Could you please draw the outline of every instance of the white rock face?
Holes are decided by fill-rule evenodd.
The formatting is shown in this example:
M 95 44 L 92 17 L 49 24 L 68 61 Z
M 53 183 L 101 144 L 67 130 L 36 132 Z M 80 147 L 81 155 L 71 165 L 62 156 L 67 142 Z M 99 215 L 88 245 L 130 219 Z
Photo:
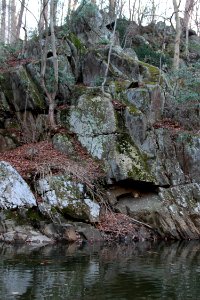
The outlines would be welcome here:
M 7 209 L 19 207 L 29 207 L 36 206 L 36 200 L 28 185 L 27 184 L 19 174 L 9 163 L 2 161 L 0 163 L 0 208 L 5 209 Z

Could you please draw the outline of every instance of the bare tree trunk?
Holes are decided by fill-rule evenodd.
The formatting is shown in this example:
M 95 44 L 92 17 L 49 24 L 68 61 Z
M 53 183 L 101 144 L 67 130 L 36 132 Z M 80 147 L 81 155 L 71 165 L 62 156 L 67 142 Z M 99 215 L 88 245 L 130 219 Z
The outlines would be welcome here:
M 179 15 L 179 8 L 176 0 L 173 0 L 174 11 L 175 15 L 176 27 L 175 44 L 174 45 L 174 53 L 173 66 L 174 70 L 178 70 L 179 69 L 180 51 L 180 45 L 181 29 L 181 25 Z
M 75 10 L 78 3 L 78 0 L 73 0 L 72 10 L 74 11 Z
M 5 43 L 6 39 L 6 0 L 2 0 L 1 11 L 1 32 L 0 30 L 1 42 L 4 43 Z
M 129 5 L 128 3 L 129 7 L 129 21 L 133 21 L 133 17 L 135 10 L 135 8 L 136 0 L 134 0 L 134 2 L 135 3 L 131 4 L 131 0 L 129 0 Z
M 70 17 L 72 6 L 71 8 L 72 4 L 71 0 L 68 0 L 68 8 L 67 15 L 68 19 Z
M 132 17 L 131 21 L 135 20 L 134 19 L 134 15 L 136 10 L 136 0 L 135 0 L 132 7 L 133 7 L 132 10 Z
M 152 3 L 151 14 L 151 23 L 155 23 L 155 15 L 156 11 L 155 0 L 152 0 L 151 3 Z
M 131 4 L 131 0 L 129 0 L 129 21 L 131 21 L 132 15 Z
M 120 0 L 120 3 L 118 5 L 119 9 L 118 14 L 118 18 L 122 18 L 124 5 L 126 3 L 122 0 Z
M 19 39 L 20 35 L 20 30 L 22 25 L 22 21 L 25 5 L 25 0 L 22 0 L 20 10 L 17 24 L 16 31 L 16 40 Z
M 112 18 L 116 17 L 115 16 L 116 2 L 116 0 L 109 0 L 109 16 Z
M 63 17 L 64 5 L 64 1 L 61 5 L 61 12 L 60 25 L 61 27 L 63 24 Z
M 8 11 L 7 15 L 8 13 L 7 31 L 6 36 L 6 42 L 10 43 L 8 42 L 10 42 L 11 28 L 11 17 L 10 10 L 11 4 L 11 0 L 9 0 L 8 9 L 7 9 Z
M 56 50 L 56 41 L 54 28 L 55 26 L 56 18 L 57 0 L 51 0 L 50 5 L 50 23 L 51 39 L 51 43 L 53 55 L 53 59 L 54 79 L 54 90 L 51 94 L 49 98 L 49 118 L 51 127 L 55 128 L 56 124 L 55 120 L 55 116 L 54 112 L 55 108 L 55 99 L 58 88 L 58 60 Z
M 137 18 L 138 25 L 141 26 L 142 21 L 141 20 L 140 14 L 142 13 L 140 13 L 141 7 L 141 0 L 139 0 L 138 4 L 137 15 L 138 15 Z
M 51 39 L 51 43 L 53 55 L 53 65 L 54 69 L 55 83 L 55 89 L 57 93 L 58 83 L 58 61 L 56 49 L 56 41 L 54 28 L 55 26 L 55 22 L 54 24 L 55 18 L 54 18 L 56 11 L 55 12 L 56 7 L 55 4 L 55 0 L 51 0 L 50 5 L 50 23 Z
M 185 32 L 186 37 L 185 50 L 185 54 L 188 59 L 189 52 L 188 48 L 189 42 L 189 23 L 191 15 L 192 12 L 194 8 L 195 2 L 194 0 L 186 0 L 184 13 L 183 24 Z
M 26 8 L 25 15 L 25 19 L 23 28 L 24 32 L 24 37 L 22 51 L 22 57 L 23 59 L 26 50 L 27 44 L 27 38 L 28 38 L 26 25 L 27 15 L 26 16 L 27 12 L 27 10 Z
M 56 26 L 57 22 L 57 14 L 58 0 L 53 0 L 53 3 L 52 1 L 52 0 L 51 0 L 50 5 L 50 11 L 51 9 L 51 4 L 52 6 L 53 15 L 52 15 L 54 27 Z M 51 12 L 50 14 L 50 19 L 51 17 Z
M 48 17 L 48 4 L 49 0 L 41 0 L 40 13 L 40 17 L 38 27 L 39 34 L 40 33 L 45 30 L 45 17 L 47 21 Z
M 196 26 L 196 30 L 198 37 L 200 34 L 200 28 L 199 24 L 200 26 L 199 11 L 200 7 L 199 3 L 196 3 L 195 12 L 195 20 L 194 21 Z
M 12 0 L 11 3 L 10 11 L 11 21 L 11 30 L 10 39 L 10 43 L 13 43 L 16 39 L 16 29 L 17 25 L 16 22 L 17 24 L 16 19 L 17 19 L 16 16 L 16 7 L 15 0 Z
M 109 51 L 108 56 L 107 66 L 106 69 L 103 82 L 102 85 L 102 93 L 105 94 L 105 86 L 107 79 L 109 69 L 110 65 L 110 60 L 113 46 L 114 46 L 115 35 L 117 23 L 117 15 L 118 15 L 116 12 L 115 21 L 114 27 L 110 43 Z
M 46 84 L 45 79 L 46 68 L 47 62 L 47 54 L 48 32 L 48 25 L 47 16 L 45 13 L 43 14 L 45 23 L 46 35 L 45 41 L 43 45 L 43 40 L 41 36 L 41 42 L 40 40 L 42 56 L 41 63 L 41 83 L 44 90 L 48 99 L 49 109 L 48 113 L 49 117 L 50 126 L 51 128 L 55 128 L 56 127 L 55 116 L 55 99 L 58 87 L 58 62 L 56 50 L 56 42 L 54 29 L 55 23 L 55 10 L 56 6 L 55 5 L 54 0 L 50 0 L 50 22 L 51 40 L 51 44 L 53 55 L 53 69 L 54 73 L 53 74 L 54 78 L 53 83 L 54 81 L 53 87 L 51 87 L 52 91 L 49 91 Z

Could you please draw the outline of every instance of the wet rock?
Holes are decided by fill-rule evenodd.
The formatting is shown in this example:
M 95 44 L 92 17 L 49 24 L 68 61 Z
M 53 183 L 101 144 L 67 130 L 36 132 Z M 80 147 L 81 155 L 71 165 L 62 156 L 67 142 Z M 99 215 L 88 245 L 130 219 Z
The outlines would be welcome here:
M 5 213 L 1 212 L 0 217 L 0 240 L 1 242 L 12 243 L 18 243 L 22 244 L 26 243 L 41 244 L 45 244 L 52 243 L 54 239 L 51 239 L 44 235 L 38 230 L 34 229 L 31 225 L 28 224 L 27 220 L 23 219 L 23 224 L 19 224 L 22 223 L 19 214 L 18 217 L 16 212 L 15 217 L 13 211 L 12 214 L 7 211 Z
M 58 241 L 74 242 L 77 241 L 78 237 L 75 231 L 75 229 L 73 225 L 67 224 L 62 225 L 60 224 L 55 224 L 51 223 L 49 224 L 45 224 L 43 228 L 41 228 L 41 230 L 45 236 L 46 236 L 53 240 Z
M 75 225 L 76 230 L 85 240 L 90 241 L 102 241 L 103 239 L 99 230 L 92 226 L 88 224 L 80 222 L 77 222 L 73 225 Z
M 27 225 L 28 226 L 18 226 L 12 231 L 7 231 L 6 233 L 0 234 L 0 241 L 3 242 L 7 243 L 11 243 L 16 244 L 14 243 L 19 243 L 42 244 L 46 244 L 53 243 L 53 240 L 42 234 L 38 231 L 33 229 L 32 227 Z

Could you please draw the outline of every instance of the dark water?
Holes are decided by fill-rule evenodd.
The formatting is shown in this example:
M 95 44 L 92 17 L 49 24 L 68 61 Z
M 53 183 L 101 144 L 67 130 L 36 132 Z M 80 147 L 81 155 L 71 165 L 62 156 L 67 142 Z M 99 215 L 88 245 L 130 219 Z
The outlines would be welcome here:
M 65 246 L 49 246 L 41 248 L 22 247 L 16 247 L 0 245 L 1 260 L 0 261 L 0 300 L 18 299 L 22 300 L 33 299 L 51 299 L 55 300 L 59 299 L 74 300 L 84 299 L 101 300 L 110 299 L 115 300 L 138 299 L 200 299 L 200 242 L 165 243 L 153 244 L 144 242 L 135 244 L 130 246 L 124 246 L 116 245 L 112 246 L 94 245 L 87 245 L 81 248 L 75 245 L 69 247 Z

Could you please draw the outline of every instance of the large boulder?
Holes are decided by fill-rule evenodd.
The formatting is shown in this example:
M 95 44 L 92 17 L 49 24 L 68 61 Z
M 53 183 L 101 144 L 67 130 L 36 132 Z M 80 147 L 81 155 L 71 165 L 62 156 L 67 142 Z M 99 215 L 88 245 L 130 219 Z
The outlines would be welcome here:
M 105 75 L 107 64 L 103 59 L 101 55 L 96 53 L 93 51 L 88 51 L 90 52 L 86 53 L 83 59 L 82 66 L 82 71 L 83 83 L 88 86 L 100 86 L 103 81 L 103 79 Z
M 159 232 L 162 237 L 167 237 L 177 239 L 200 239 L 200 185 L 196 183 L 182 185 L 169 188 L 160 188 L 158 193 L 149 193 L 141 195 L 137 199 L 129 196 L 124 197 L 117 202 L 116 209 L 121 212 L 127 214 L 137 220 L 142 221 L 151 226 L 157 231 Z
M 95 44 L 102 44 L 109 43 L 111 33 L 106 26 L 106 23 L 104 22 L 104 18 L 103 14 L 99 11 L 98 7 L 92 3 L 90 3 L 83 1 L 81 4 L 73 14 L 71 20 L 71 30 L 84 44 L 88 46 L 92 46 Z
M 136 127 L 128 125 L 131 138 L 134 140 L 138 147 L 139 151 L 145 155 L 148 167 L 152 174 L 154 174 L 155 184 L 161 186 L 174 186 L 191 182 L 195 182 L 199 183 L 199 175 L 200 161 L 199 157 L 200 145 L 200 138 L 195 135 L 193 136 L 185 132 L 179 132 L 175 133 L 169 128 L 160 128 L 149 130 L 145 122 L 143 124 L 144 117 L 139 124 L 139 116 L 137 117 L 138 123 L 135 122 Z
M 79 97 L 77 106 L 72 108 L 70 116 L 70 121 L 71 131 L 75 132 L 82 145 L 95 157 L 103 160 L 108 179 L 122 180 L 124 179 L 131 178 L 135 180 L 142 180 L 153 181 L 153 177 L 149 172 L 145 159 L 131 140 L 126 131 L 122 132 L 123 129 L 118 118 L 109 94 L 103 95 L 97 92 L 95 96 L 91 91 Z
M 70 217 L 75 219 L 93 222 L 97 222 L 99 220 L 100 208 L 99 204 L 95 202 L 87 195 L 83 184 L 79 182 L 74 181 L 68 176 L 51 176 L 53 177 L 48 177 L 38 180 L 36 189 L 41 196 L 43 201 L 48 204 L 52 207 L 56 208 L 63 213 L 66 217 Z
M 14 133 L 13 135 L 9 134 L 8 133 L 6 130 L 1 130 L 0 128 L 0 152 L 2 152 L 16 148 L 17 144 L 17 138 L 16 140 Z
M 57 150 L 67 155 L 71 156 L 75 154 L 75 149 L 73 144 L 68 135 L 64 134 L 62 134 L 58 133 L 54 135 L 52 139 L 53 147 Z
M 43 96 L 39 90 L 33 79 L 29 74 L 24 66 L 21 66 L 16 69 L 4 74 L 1 79 L 0 82 L 2 90 L 4 93 L 9 104 L 14 108 L 16 112 L 28 110 L 34 110 L 34 109 L 42 111 L 46 106 Z
M 57 96 L 58 101 L 59 100 L 66 101 L 68 98 L 73 87 L 75 83 L 75 79 L 77 75 L 78 71 L 76 66 L 74 66 L 75 62 L 74 57 L 70 54 L 63 52 L 58 55 L 59 77 Z M 37 87 L 40 91 L 41 97 L 45 98 L 43 95 L 43 91 L 41 87 L 41 76 L 40 72 L 41 66 L 41 62 L 39 61 L 35 61 L 37 62 L 32 62 L 27 65 L 26 67 L 27 73 L 32 80 L 34 80 L 35 83 Z M 52 88 L 54 88 L 54 83 L 52 73 L 53 65 L 53 61 L 52 52 L 51 50 L 48 58 L 47 57 L 46 66 L 45 79 L 46 87 L 49 92 L 52 92 Z M 62 50 L 65 51 L 65 49 Z
M 138 80 L 140 71 L 139 69 L 139 65 L 137 57 L 134 51 L 125 51 L 119 46 L 114 46 L 111 51 L 110 60 L 107 77 L 108 81 L 113 79 L 128 80 Z M 89 51 L 84 55 L 82 63 L 82 73 L 83 83 L 88 86 L 99 86 L 103 81 L 105 76 L 110 48 L 109 46 L 105 46 L 105 47 Z
M 0 208 L 3 209 L 10 209 L 20 207 L 30 207 L 35 206 L 37 205 L 36 200 L 28 185 L 27 184 L 19 174 L 9 163 L 2 161 L 0 163 Z
M 153 84 L 155 85 L 146 85 L 145 87 L 141 88 L 132 88 L 127 90 L 127 98 L 128 102 L 134 106 L 137 112 L 138 109 L 144 116 L 147 120 L 149 126 L 153 124 L 157 121 L 160 120 L 163 114 L 164 106 L 165 102 L 165 98 L 161 88 L 158 84 Z
M 11 244 L 26 244 L 24 243 L 31 244 L 41 245 L 48 244 L 52 244 L 55 240 L 51 239 L 43 234 L 38 230 L 35 229 L 31 226 L 27 224 L 25 225 L 21 225 L 17 224 L 14 220 L 9 220 L 2 218 L 2 214 L 1 213 L 0 220 L 0 242 L 3 242 Z

